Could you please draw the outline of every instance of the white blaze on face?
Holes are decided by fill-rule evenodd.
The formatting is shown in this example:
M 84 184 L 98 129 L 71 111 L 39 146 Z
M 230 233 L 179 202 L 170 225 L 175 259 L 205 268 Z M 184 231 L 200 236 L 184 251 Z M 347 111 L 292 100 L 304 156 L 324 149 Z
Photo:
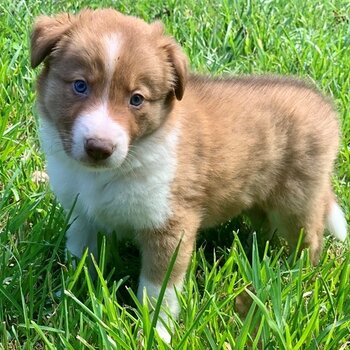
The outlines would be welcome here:
M 106 165 L 109 167 L 119 167 L 124 160 L 128 152 L 129 136 L 126 130 L 118 123 L 110 117 L 107 106 L 107 102 L 102 102 L 94 108 L 79 114 L 74 123 L 72 131 L 72 157 L 81 161 L 87 160 L 87 155 L 85 149 L 86 140 L 91 139 L 97 139 L 104 140 L 110 143 L 114 146 L 114 150 L 111 156 L 106 161 Z
M 119 35 L 115 33 L 111 34 L 106 35 L 103 40 L 105 55 L 105 65 L 106 73 L 108 78 L 107 85 L 107 90 L 109 90 L 109 88 L 118 60 L 119 53 L 121 48 L 121 40 L 120 35 Z
M 104 165 L 115 167 L 120 165 L 127 155 L 129 138 L 127 131 L 121 125 L 116 122 L 109 116 L 108 107 L 108 100 L 111 82 L 118 60 L 118 56 L 120 51 L 121 43 L 120 35 L 116 33 L 106 35 L 102 40 L 105 71 L 107 78 L 101 103 L 90 110 L 82 112 L 76 119 L 73 128 L 72 136 L 73 140 L 72 145 L 72 155 L 75 159 L 85 161 L 87 158 L 84 145 L 88 139 L 99 139 L 111 144 L 116 147 L 113 153 L 107 160 Z

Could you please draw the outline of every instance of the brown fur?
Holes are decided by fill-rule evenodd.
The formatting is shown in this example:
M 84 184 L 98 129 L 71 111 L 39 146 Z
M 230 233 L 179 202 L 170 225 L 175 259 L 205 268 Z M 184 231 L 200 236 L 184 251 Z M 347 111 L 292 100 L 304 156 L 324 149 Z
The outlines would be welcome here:
M 313 88 L 298 80 L 272 77 L 247 77 L 215 79 L 187 74 L 187 59 L 173 39 L 164 35 L 160 23 L 149 25 L 138 19 L 124 16 L 112 10 L 86 11 L 76 16 L 61 15 L 55 18 L 40 17 L 35 25 L 32 37 L 32 67 L 38 66 L 45 58 L 45 67 L 38 81 L 39 106 L 45 116 L 53 121 L 61 133 L 67 153 L 70 148 L 70 131 L 75 118 L 81 108 L 94 105 L 101 97 L 108 79 L 112 81 L 109 96 L 109 111 L 115 120 L 128 130 L 131 145 L 137 140 L 147 137 L 157 129 L 171 130 L 180 126 L 176 175 L 171 187 L 171 206 L 173 215 L 163 229 L 139 232 L 137 238 L 140 244 L 144 261 L 143 270 L 151 281 L 161 282 L 169 260 L 182 236 L 183 241 L 173 274 L 173 281 L 181 279 L 188 264 L 199 228 L 215 226 L 247 210 L 257 213 L 271 223 L 277 218 L 277 229 L 294 247 L 301 229 L 305 229 L 304 246 L 310 248 L 312 262 L 317 263 L 321 249 L 325 218 L 333 197 L 330 180 L 339 140 L 339 128 L 336 114 L 330 102 Z M 99 41 L 102 34 L 119 32 L 125 43 L 118 59 L 119 63 L 112 77 L 105 72 Z M 71 98 L 68 92 L 71 82 L 87 75 L 94 92 L 88 101 Z M 143 108 L 130 110 L 125 102 L 133 90 L 141 90 L 148 101 Z

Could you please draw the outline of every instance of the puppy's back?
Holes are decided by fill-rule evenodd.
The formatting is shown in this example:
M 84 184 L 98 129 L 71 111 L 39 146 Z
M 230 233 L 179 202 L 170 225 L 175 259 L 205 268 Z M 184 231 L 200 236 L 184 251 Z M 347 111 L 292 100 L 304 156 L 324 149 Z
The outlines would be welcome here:
M 228 219 L 227 212 L 232 217 L 242 210 L 256 204 L 264 206 L 271 202 L 279 202 L 285 193 L 299 193 L 300 197 L 295 205 L 305 206 L 298 202 L 319 188 L 329 187 L 330 176 L 339 141 L 339 128 L 336 114 L 331 103 L 314 88 L 302 81 L 289 78 L 279 78 L 267 76 L 220 79 L 212 79 L 191 75 L 183 102 L 186 111 L 191 111 L 184 114 L 185 124 L 190 126 L 182 130 L 186 135 L 185 140 L 191 140 L 190 145 L 195 148 L 194 152 L 205 156 L 198 159 L 196 167 L 202 172 L 199 182 L 201 187 L 206 189 L 206 211 L 219 222 Z M 184 174 L 192 168 L 196 160 L 192 159 Z

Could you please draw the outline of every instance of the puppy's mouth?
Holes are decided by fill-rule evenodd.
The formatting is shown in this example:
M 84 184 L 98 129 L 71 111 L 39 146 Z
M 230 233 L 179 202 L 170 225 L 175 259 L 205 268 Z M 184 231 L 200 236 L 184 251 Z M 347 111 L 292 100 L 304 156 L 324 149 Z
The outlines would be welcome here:
M 79 163 L 85 167 L 97 170 L 107 170 L 109 169 L 116 168 L 116 166 L 114 166 L 107 160 L 102 160 L 98 161 L 92 160 L 86 157 L 87 158 L 76 159 Z

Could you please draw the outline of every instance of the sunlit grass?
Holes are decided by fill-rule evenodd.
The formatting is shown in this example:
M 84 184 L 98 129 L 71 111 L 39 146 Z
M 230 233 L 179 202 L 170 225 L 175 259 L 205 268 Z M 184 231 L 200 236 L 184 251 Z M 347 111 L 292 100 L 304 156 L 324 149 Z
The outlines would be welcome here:
M 192 259 L 183 293 L 178 295 L 182 307 L 180 317 L 175 324 L 174 336 L 171 345 L 163 344 L 153 332 L 147 304 L 141 306 L 135 295 L 139 265 L 138 251 L 129 243 L 118 243 L 115 252 L 102 238 L 98 278 L 93 283 L 87 272 L 86 255 L 74 270 L 64 256 L 64 238 L 66 219 L 45 182 L 40 182 L 34 175 L 44 170 L 44 161 L 39 149 L 34 105 L 36 72 L 30 69 L 28 45 L 31 25 L 35 16 L 63 11 L 76 11 L 85 7 L 109 6 L 150 21 L 159 19 L 164 22 L 168 33 L 174 35 L 189 56 L 194 70 L 214 75 L 221 74 L 271 73 L 290 74 L 311 80 L 325 93 L 332 96 L 339 111 L 343 137 L 334 177 L 334 187 L 349 222 L 350 204 L 350 136 L 349 99 L 350 43 L 350 6 L 348 1 L 231 1 L 227 0 L 207 2 L 172 0 L 165 3 L 158 0 L 125 1 L 45 1 L 41 0 L 17 1 L 4 0 L 0 4 L 0 242 L 0 349 L 136 349 L 142 346 L 161 349 L 244 349 L 249 348 L 276 349 L 347 349 L 350 341 L 350 263 L 349 240 L 344 244 L 326 239 L 320 266 L 311 267 L 306 252 L 297 260 L 289 259 L 277 248 L 270 254 L 258 254 L 253 245 L 252 260 L 248 259 L 232 228 L 239 230 L 242 237 L 250 228 L 240 221 L 203 237 Z M 240 318 L 234 308 L 236 298 L 248 286 L 253 292 L 254 304 L 244 320 Z

